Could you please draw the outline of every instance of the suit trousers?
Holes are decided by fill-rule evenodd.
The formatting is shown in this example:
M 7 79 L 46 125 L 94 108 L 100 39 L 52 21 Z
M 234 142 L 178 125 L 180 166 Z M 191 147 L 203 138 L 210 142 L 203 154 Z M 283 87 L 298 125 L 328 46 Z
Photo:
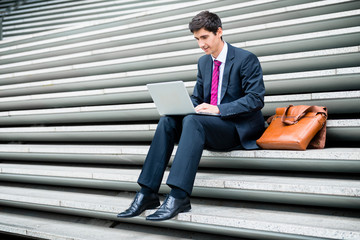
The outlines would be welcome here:
M 170 171 L 166 184 L 170 186 L 179 188 L 191 195 L 196 174 L 203 150 L 204 149 L 223 151 L 227 151 L 235 149 L 242 149 L 237 131 L 234 122 L 230 120 L 224 120 L 217 116 L 201 115 L 192 114 L 185 116 L 165 116 L 160 118 L 155 134 L 138 180 L 139 186 L 145 186 L 151 189 L 155 192 L 158 192 L 167 166 L 175 145 L 178 141 L 178 147 Z

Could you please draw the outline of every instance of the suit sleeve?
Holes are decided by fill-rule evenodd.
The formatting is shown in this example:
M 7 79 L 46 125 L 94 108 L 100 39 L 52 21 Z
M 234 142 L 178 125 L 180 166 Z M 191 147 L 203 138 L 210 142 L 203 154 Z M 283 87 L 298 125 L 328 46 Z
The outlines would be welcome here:
M 238 90 L 241 91 L 241 97 L 233 101 L 227 103 L 223 103 L 218 105 L 221 115 L 221 117 L 225 118 L 257 111 L 263 108 L 264 104 L 265 89 L 263 80 L 262 71 L 258 58 L 253 54 L 248 54 L 241 62 L 239 67 L 232 69 L 239 72 L 235 72 L 236 76 L 240 76 L 239 80 L 242 88 Z

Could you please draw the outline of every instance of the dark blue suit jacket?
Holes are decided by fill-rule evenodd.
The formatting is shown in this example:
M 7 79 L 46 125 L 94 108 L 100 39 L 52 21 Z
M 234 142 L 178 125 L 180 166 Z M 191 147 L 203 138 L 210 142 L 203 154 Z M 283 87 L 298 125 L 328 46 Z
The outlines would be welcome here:
M 228 43 L 228 51 L 223 76 L 221 92 L 221 100 L 218 106 L 221 114 L 221 118 L 234 122 L 240 139 L 241 145 L 246 149 L 258 149 L 256 141 L 264 131 L 264 119 L 261 110 L 264 105 L 264 101 L 265 89 L 263 81 L 262 70 L 257 57 L 250 52 L 233 46 Z M 212 72 L 212 65 L 213 63 L 211 55 L 203 55 L 198 62 L 198 71 L 197 80 L 192 97 L 193 104 L 196 106 L 202 103 L 209 103 L 210 99 Z

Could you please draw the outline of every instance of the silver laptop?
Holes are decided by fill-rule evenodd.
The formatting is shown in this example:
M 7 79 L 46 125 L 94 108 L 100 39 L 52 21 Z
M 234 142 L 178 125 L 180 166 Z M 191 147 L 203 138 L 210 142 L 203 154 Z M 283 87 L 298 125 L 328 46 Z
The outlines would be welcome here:
M 184 83 L 181 81 L 176 81 L 174 82 L 167 82 L 163 83 L 147 84 L 147 87 L 154 102 L 160 115 L 179 115 L 196 114 L 215 115 L 219 116 L 219 114 L 203 113 L 195 111 L 194 107 Z

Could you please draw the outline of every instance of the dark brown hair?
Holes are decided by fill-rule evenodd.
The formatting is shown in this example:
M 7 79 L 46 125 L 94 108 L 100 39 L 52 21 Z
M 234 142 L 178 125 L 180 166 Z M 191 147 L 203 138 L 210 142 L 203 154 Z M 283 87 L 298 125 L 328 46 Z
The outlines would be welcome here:
M 213 32 L 215 36 L 220 26 L 222 28 L 221 18 L 220 20 L 219 16 L 214 13 L 212 13 L 208 11 L 203 11 L 201 12 L 195 16 L 189 24 L 189 28 L 192 33 L 201 29 L 202 28 L 210 32 Z

